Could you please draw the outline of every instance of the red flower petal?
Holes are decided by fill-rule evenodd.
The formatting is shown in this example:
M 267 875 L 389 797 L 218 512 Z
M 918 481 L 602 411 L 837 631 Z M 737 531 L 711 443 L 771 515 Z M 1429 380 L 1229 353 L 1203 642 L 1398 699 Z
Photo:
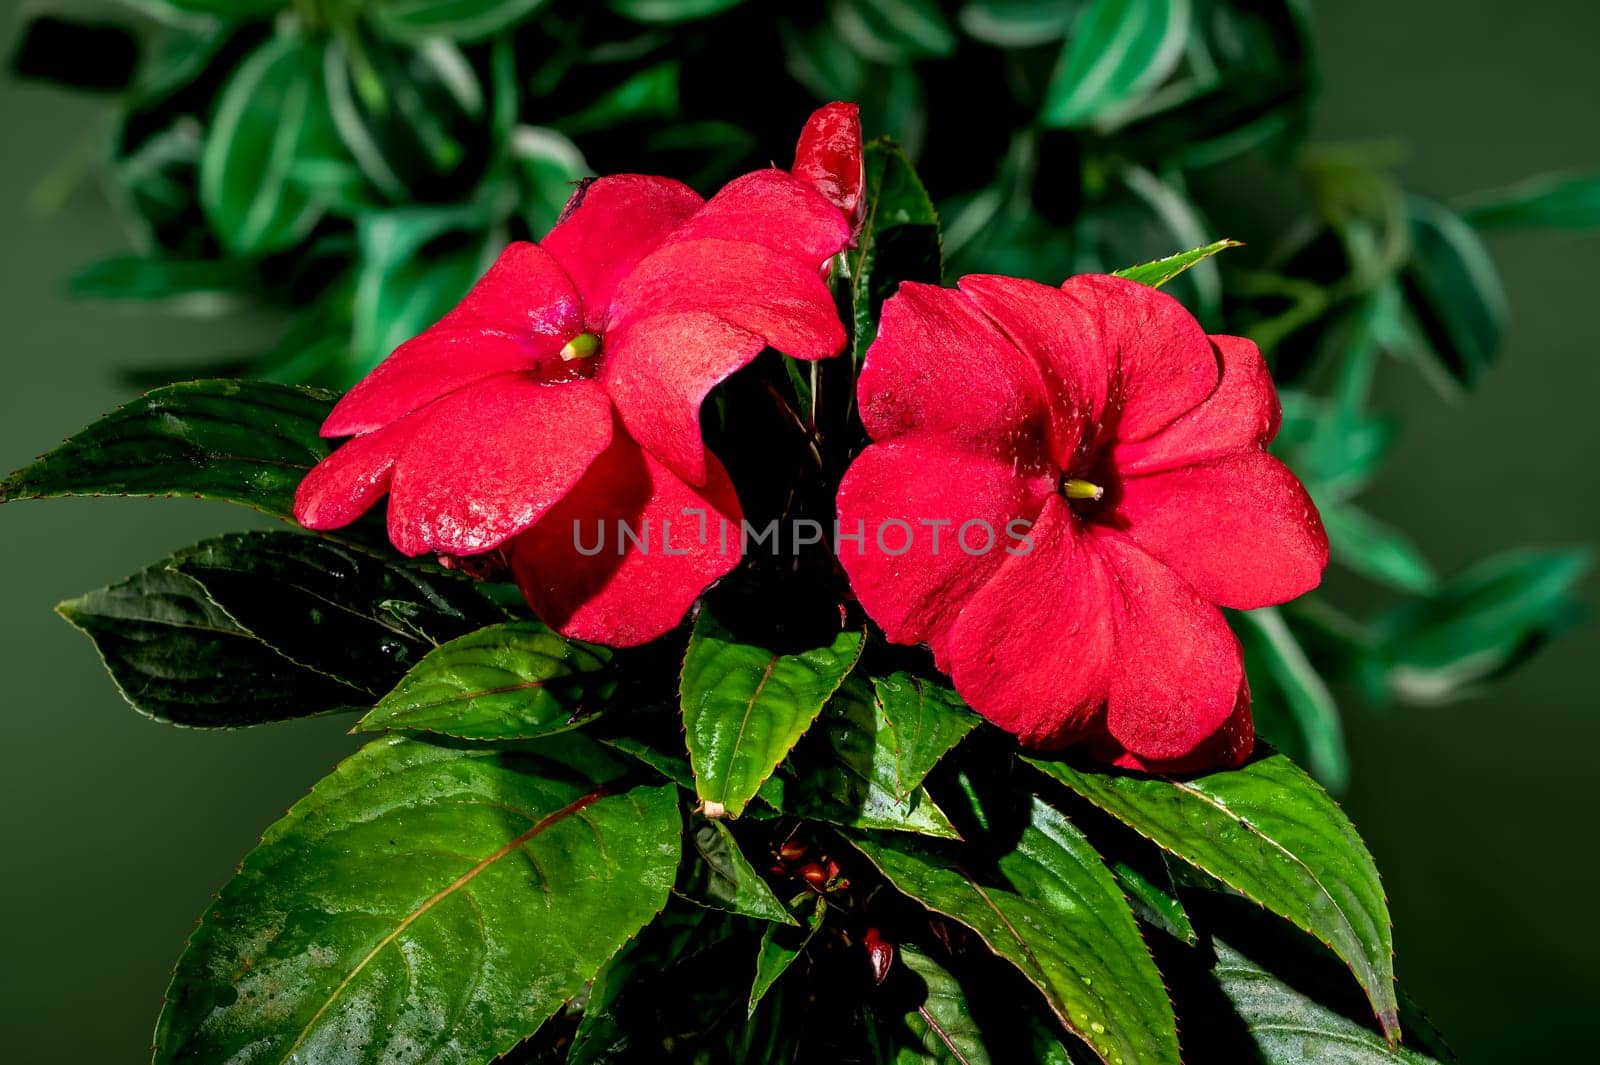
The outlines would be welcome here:
M 582 327 L 577 293 L 562 267 L 540 246 L 522 242 L 511 244 L 456 308 L 423 334 L 401 345 L 338 402 L 321 430 L 325 437 L 349 436 L 374 431 L 440 397 L 493 375 L 533 369 L 554 359 L 561 346 Z
M 1317 586 L 1328 561 L 1328 541 L 1316 508 L 1297 477 L 1279 461 L 1254 448 L 1149 475 L 1124 478 L 1115 511 L 1128 536 L 1184 579 L 1209 601 L 1239 610 L 1285 602 Z
M 692 484 L 702 484 L 706 477 L 706 460 L 698 413 L 705 397 L 718 383 L 754 359 L 767 346 L 763 339 L 707 312 L 650 316 L 610 336 L 600 376 L 632 438 Z
M 937 650 L 963 606 L 1009 557 L 1004 550 L 1017 542 L 1008 536 L 1007 524 L 1016 517 L 1032 518 L 1053 488 L 1048 478 L 1030 483 L 1019 476 L 1006 459 L 956 451 L 928 437 L 869 446 L 847 470 L 838 495 L 838 515 L 841 534 L 864 533 L 862 544 L 840 540 L 839 557 L 865 610 L 881 625 L 890 641 L 909 644 L 932 640 Z M 984 527 L 974 525 L 968 532 L 966 551 L 956 538 L 966 521 L 985 521 L 995 540 L 990 550 L 969 555 L 986 542 Z
M 1122 768 L 1169 774 L 1181 774 L 1241 766 L 1249 757 L 1254 747 L 1254 737 L 1249 684 L 1242 682 L 1233 712 L 1218 731 L 1187 756 L 1170 760 L 1145 759 L 1124 750 L 1108 734 L 1091 745 L 1095 755 Z
M 394 460 L 407 438 L 409 426 L 397 426 L 354 438 L 340 446 L 311 470 L 297 487 L 294 511 L 296 520 L 307 529 L 330 529 L 342 527 L 357 519 L 388 492 Z
M 793 171 L 795 176 L 812 184 L 855 223 L 861 216 L 864 169 L 861 126 L 858 106 L 852 103 L 836 102 L 825 105 L 810 116 L 799 137 Z
M 845 246 L 851 237 L 852 223 L 813 186 L 783 171 L 770 168 L 741 176 L 728 183 L 699 210 L 670 235 L 669 244 L 704 239 L 750 241 L 801 260 L 814 271 Z
M 846 338 L 831 296 L 816 272 L 796 259 L 747 240 L 701 239 L 666 245 L 644 259 L 619 286 L 612 312 L 612 329 L 620 331 L 651 316 L 699 312 L 717 315 L 733 326 L 762 337 L 768 345 L 799 359 L 821 359 L 841 352 Z
M 1265 447 L 1276 435 L 1281 422 L 1281 409 L 1273 381 L 1257 346 L 1247 339 L 1227 336 L 1211 336 L 1220 367 L 1220 379 L 1215 390 L 1204 401 L 1147 440 L 1117 446 L 1113 465 L 1124 474 L 1148 473 L 1243 449 Z
M 1136 441 L 1154 434 L 1209 396 L 1220 381 L 1217 359 L 1209 339 L 1194 318 L 1175 299 L 1146 285 L 1107 275 L 1083 275 L 1067 279 L 1061 290 L 1084 305 L 1097 327 L 1098 338 L 1093 348 L 1066 354 L 1068 358 L 1092 359 L 1097 355 L 1112 376 L 1104 420 L 1110 434 L 1122 441 Z
M 1187 757 L 1219 731 L 1235 710 L 1243 677 L 1242 651 L 1219 610 L 1160 562 L 1117 533 L 1096 532 L 1095 538 L 1111 572 L 1110 605 L 1115 614 L 1116 635 L 1106 719 L 1107 731 L 1130 753 L 1144 760 L 1165 761 Z
M 1114 621 L 1106 606 L 1112 595 L 1112 578 L 1095 538 L 1085 534 L 1063 500 L 1052 495 L 1031 531 L 1033 550 L 1026 555 L 1008 556 L 989 581 L 966 602 L 941 656 L 957 689 L 980 714 L 1018 736 L 1024 745 L 1048 750 L 1071 743 L 1098 729 L 1099 715 L 1113 680 Z
M 589 465 L 611 442 L 613 421 L 610 404 L 601 387 L 587 380 L 545 385 L 525 375 L 505 375 L 453 393 L 395 426 L 396 439 L 403 441 L 391 478 L 388 518 L 390 539 L 401 552 L 411 555 L 436 552 L 468 556 L 490 549 L 534 524 L 578 482 Z
M 575 488 L 539 522 L 508 545 L 511 564 L 522 591 L 540 618 L 566 635 L 616 646 L 633 646 L 647 642 L 673 629 L 705 588 L 737 566 L 740 558 L 740 508 L 728 475 L 714 455 L 707 458 L 707 486 L 693 489 L 620 433 Z M 623 545 L 617 522 L 625 522 L 648 546 Z
M 879 335 L 867 352 L 858 386 L 861 416 L 868 433 L 879 442 L 911 434 L 940 435 L 947 447 L 1015 457 L 1025 467 L 1045 461 L 1050 411 L 1043 374 L 1007 340 L 967 297 L 956 291 L 908 281 L 884 303 Z
M 700 196 L 682 183 L 665 178 L 639 175 L 619 175 L 595 179 L 579 186 L 559 221 L 541 243 L 564 267 L 583 299 L 585 329 L 603 332 L 618 283 L 673 230 L 703 205 Z

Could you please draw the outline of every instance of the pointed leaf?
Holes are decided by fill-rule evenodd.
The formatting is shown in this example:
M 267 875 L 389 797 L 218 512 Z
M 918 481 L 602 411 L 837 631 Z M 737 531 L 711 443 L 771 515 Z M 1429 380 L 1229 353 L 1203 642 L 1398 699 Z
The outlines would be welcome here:
M 1055 810 L 1036 799 L 1031 802 L 1029 821 L 1013 847 L 991 864 L 970 865 L 961 850 L 895 834 L 852 837 L 852 841 L 900 891 L 974 930 L 994 952 L 1014 964 L 1043 993 L 1062 1023 L 1087 1042 L 1108 1062 L 1119 1057 L 1128 1065 L 1179 1062 L 1174 1016 L 1163 983 L 1118 885 L 1084 835 Z
M 1191 0 L 1094 0 L 1075 22 L 1057 69 L 1047 88 L 1042 117 L 1045 125 L 1059 128 L 1091 125 L 1136 102 L 1166 78 L 1182 56 L 1191 18 Z
M 771 925 L 763 931 L 756 963 L 755 975 L 748 1002 L 747 1013 L 753 1015 L 761 1001 L 774 984 L 804 951 L 821 927 L 829 910 L 823 895 L 812 896 L 808 893 L 801 897 L 802 901 L 814 898 L 814 903 L 805 915 L 804 924 L 798 929 L 791 925 Z
M 899 789 L 899 754 L 893 729 L 869 682 L 860 678 L 847 679 L 784 767 L 781 809 L 786 815 L 823 820 L 852 827 L 897 830 L 956 839 L 956 830 L 920 784 L 904 794 Z
M 363 690 L 296 664 L 250 634 L 210 600 L 197 582 L 170 569 L 165 561 L 111 586 L 58 605 L 57 612 L 91 639 L 123 697 L 136 710 L 159 721 L 194 727 L 234 727 L 307 716 L 366 703 L 368 696 Z
M 373 22 L 391 38 L 425 40 L 432 37 L 443 37 L 465 42 L 482 40 L 514 26 L 536 13 L 549 0 L 380 0 L 370 6 Z
M 469 580 L 453 573 L 420 569 L 399 558 L 389 560 L 359 549 L 296 533 L 274 531 L 224 535 L 175 554 L 168 567 L 200 584 L 210 599 L 244 629 L 292 661 L 378 696 L 440 643 L 503 619 L 505 614 L 487 601 Z
M 1159 288 L 1197 264 L 1224 250 L 1242 246 L 1242 242 L 1225 238 L 1200 247 L 1164 258 L 1115 271 L 1115 276 L 1129 279 L 1154 288 Z
M 1462 214 L 1466 221 L 1478 228 L 1525 226 L 1544 226 L 1569 230 L 1591 230 L 1600 226 L 1600 174 L 1553 174 L 1531 178 L 1504 189 L 1476 196 L 1461 207 Z
M 815 718 L 859 658 L 865 635 L 859 630 L 840 631 L 829 646 L 791 655 L 740 642 L 703 609 L 693 630 L 683 666 L 681 688 L 682 710 L 698 796 L 711 807 L 737 817 Z
M 1450 1055 L 1436 1056 L 1411 1047 L 1391 1046 L 1380 1034 L 1355 1022 L 1298 991 L 1223 942 L 1213 940 L 1217 961 L 1212 971 L 1217 984 L 1241 1019 L 1265 1065 L 1321 1065 L 1332 1061 L 1345 1065 L 1435 1065 L 1456 1060 Z
M 399 1059 L 459 1063 L 490 1061 L 529 1036 L 664 906 L 678 860 L 680 823 L 674 786 L 626 787 L 623 764 L 576 735 L 518 748 L 458 748 L 397 737 L 376 740 L 340 766 L 270 829 L 208 911 L 181 958 L 156 1033 L 155 1064 L 205 1060 L 390 1062 Z
M 1309 769 L 1320 781 L 1337 792 L 1347 786 L 1349 768 L 1338 707 L 1324 680 L 1311 663 L 1277 608 L 1270 607 L 1252 611 L 1229 613 L 1245 654 L 1247 676 L 1251 678 L 1253 708 L 1259 708 L 1265 698 L 1276 701 L 1292 721 Z
M 173 496 L 184 495 L 237 502 L 278 517 L 292 516 L 294 491 L 307 472 L 333 448 L 317 434 L 332 405 L 334 395 L 321 390 L 237 380 L 193 381 L 159 388 L 107 414 L 31 465 L 0 482 L 0 502 L 23 499 L 103 495 Z
M 797 923 L 740 849 L 737 841 L 724 821 L 694 815 L 685 838 L 686 850 L 675 889 L 679 895 L 707 908 L 789 925 Z
M 1164 866 L 1150 874 L 1125 861 L 1117 860 L 1111 863 L 1110 868 L 1128 899 L 1137 917 L 1149 924 L 1190 945 L 1198 944 L 1198 936 Z
M 1499 352 L 1507 316 L 1507 302 L 1496 268 L 1479 236 L 1458 215 L 1436 202 L 1413 196 L 1405 202 L 1410 215 L 1411 255 L 1401 274 L 1409 305 L 1430 347 L 1449 373 L 1465 385 L 1473 385 Z
M 904 672 L 897 672 L 885 678 L 873 677 L 872 683 L 883 721 L 889 732 L 887 738 L 895 757 L 895 793 L 903 798 L 916 790 L 942 757 L 978 723 L 979 719 L 952 689 Z
M 1332 558 L 1364 576 L 1406 592 L 1425 593 L 1437 585 L 1437 574 L 1418 548 L 1400 531 L 1383 523 L 1355 505 L 1341 501 L 1319 505 L 1330 544 Z
M 1372 857 L 1347 816 L 1319 785 L 1284 755 L 1271 752 L 1236 770 L 1216 772 L 1185 780 L 1084 769 L 1064 762 L 1028 758 L 1031 764 L 1167 850 L 1305 930 L 1333 949 L 1350 967 L 1386 1031 L 1398 1038 L 1397 1004 L 1393 972 L 1393 941 L 1385 898 Z
M 387 729 L 422 731 L 475 740 L 531 738 L 572 728 L 597 709 L 614 687 L 614 681 L 597 675 L 611 659 L 608 649 L 563 638 L 536 621 L 492 625 L 445 643 L 417 663 L 356 727 L 366 732 Z

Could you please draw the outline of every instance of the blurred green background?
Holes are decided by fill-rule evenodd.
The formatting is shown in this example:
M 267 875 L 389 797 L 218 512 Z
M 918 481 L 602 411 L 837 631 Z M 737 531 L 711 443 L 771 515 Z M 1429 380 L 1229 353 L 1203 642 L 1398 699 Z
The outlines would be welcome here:
M 9 1061 L 108 1062 L 142 1058 L 169 968 L 203 905 L 265 826 L 352 745 L 338 721 L 295 722 L 238 733 L 200 733 L 153 725 L 130 712 L 113 692 L 86 641 L 48 613 L 53 602 L 115 579 L 198 536 L 244 524 L 239 510 L 197 503 L 62 501 L 0 510 L 0 553 L 6 569 L 0 668 L 9 683 L 4 728 L 5 928 L 0 1023 Z M 1600 892 L 1600 860 L 1593 851 L 1591 764 L 1600 736 L 1592 686 L 1600 653 L 1600 627 L 1567 636 L 1490 695 L 1441 708 L 1348 713 L 1355 785 L 1346 801 L 1383 869 L 1396 925 L 1400 977 L 1468 1061 L 1570 1061 L 1586 1055 L 1600 980 L 1592 961 L 1600 941 L 1584 903 Z M 1367 502 L 1422 544 L 1445 571 L 1508 544 L 1594 541 L 1600 518 L 1593 468 L 1600 463 L 1600 326 L 1591 312 L 1600 241 L 1544 232 L 1491 239 L 1514 313 L 1507 351 L 1482 388 L 1450 407 L 1403 370 L 1382 379 L 1378 404 L 1404 417 L 1403 440 Z M 1347 0 L 1315 6 L 1325 82 L 1316 139 L 1399 138 L 1408 150 L 1401 172 L 1409 187 L 1448 198 L 1555 168 L 1599 169 L 1600 70 L 1591 57 L 1600 17 L 1594 0 L 1548 0 L 1507 11 L 1492 0 Z M 125 248 L 109 207 L 84 193 L 47 215 L 34 190 L 63 158 L 92 151 L 105 117 L 98 102 L 41 87 L 2 84 L 0 115 L 7 160 L 1 179 L 5 385 L 0 391 L 0 467 L 15 468 L 127 395 L 112 373 L 118 364 L 174 362 L 265 346 L 247 319 L 204 323 L 66 301 L 61 280 L 75 267 Z

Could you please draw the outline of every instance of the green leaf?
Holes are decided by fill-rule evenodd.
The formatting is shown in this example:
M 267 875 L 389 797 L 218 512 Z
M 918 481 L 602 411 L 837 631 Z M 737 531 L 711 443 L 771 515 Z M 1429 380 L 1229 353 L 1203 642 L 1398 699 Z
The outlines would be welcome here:
M 1504 189 L 1475 196 L 1462 205 L 1461 212 L 1467 222 L 1481 229 L 1500 227 L 1539 226 L 1570 230 L 1589 230 L 1600 227 L 1600 174 L 1551 174 L 1528 179 Z
M 873 677 L 872 683 L 882 718 L 891 734 L 888 738 L 895 756 L 895 794 L 905 796 L 916 790 L 942 757 L 962 739 L 980 720 L 953 690 L 923 678 L 902 671 L 883 678 Z
M 553 228 L 573 194 L 578 181 L 592 173 L 579 149 L 567 138 L 552 130 L 525 125 L 514 128 L 509 141 L 508 149 L 521 181 L 520 212 L 531 233 L 541 235 Z
M 680 868 L 675 890 L 680 896 L 707 908 L 756 918 L 761 920 L 793 925 L 797 923 L 760 874 L 745 857 L 730 829 L 723 821 L 694 815 L 685 838 L 685 856 Z
M 1335 560 L 1366 577 L 1406 592 L 1427 593 L 1437 585 L 1438 577 L 1432 566 L 1404 533 L 1381 522 L 1360 508 L 1350 503 L 1334 502 L 1318 506 L 1329 539 L 1332 556 Z
M 1430 597 L 1401 607 L 1380 619 L 1374 626 L 1376 639 L 1391 664 L 1391 682 L 1401 698 L 1430 704 L 1458 696 L 1475 684 L 1505 671 L 1580 616 L 1572 593 L 1592 563 L 1587 550 L 1521 549 L 1508 551 L 1483 560 L 1442 583 Z
M 170 569 L 165 561 L 110 586 L 58 605 L 57 612 L 91 639 L 124 699 L 137 711 L 159 721 L 193 727 L 235 727 L 308 716 L 365 703 L 368 697 L 362 690 L 296 664 L 250 634 L 208 598 L 199 583 Z
M 680 107 L 681 66 L 677 60 L 671 60 L 651 66 L 632 75 L 628 79 L 596 96 L 578 113 L 551 124 L 566 136 L 576 136 L 629 123 L 676 118 Z
M 1392 1046 L 1380 1035 L 1304 995 L 1223 942 L 1213 940 L 1217 960 L 1212 972 L 1217 984 L 1242 1021 L 1265 1065 L 1323 1065 L 1332 1061 L 1344 1065 L 1436 1065 L 1443 1061 L 1455 1061 L 1451 1056 L 1436 1057 L 1409 1047 Z
M 1082 8 L 1082 0 L 970 0 L 960 10 L 958 20 L 963 30 L 974 39 L 1005 49 L 1026 48 L 1058 40 L 1065 36 Z
M 627 18 L 640 22 L 653 24 L 662 23 L 668 24 L 696 21 L 718 15 L 739 6 L 745 0 L 606 0 L 606 6 Z
M 1148 924 L 1191 946 L 1198 944 L 1198 936 L 1164 866 L 1160 866 L 1154 873 L 1147 873 L 1127 861 L 1117 860 L 1109 864 L 1112 871 L 1138 918 Z
M 157 1 L 182 10 L 209 13 L 231 18 L 243 18 L 268 15 L 290 7 L 294 0 L 159 0 Z
M 1477 234 L 1457 215 L 1438 203 L 1414 196 L 1406 199 L 1410 220 L 1411 254 L 1401 274 L 1410 309 L 1430 346 L 1447 370 L 1461 383 L 1472 386 L 1498 354 L 1507 315 L 1506 299 L 1494 264 Z
M 847 678 L 786 763 L 781 808 L 786 815 L 817 819 L 853 827 L 896 830 L 953 838 L 958 834 L 919 783 L 902 791 L 895 732 L 871 685 L 859 678 Z
M 138 256 L 118 256 L 98 262 L 78 271 L 69 281 L 69 290 L 75 296 L 94 299 L 168 302 L 177 310 L 194 313 L 213 313 L 235 304 L 255 291 L 257 283 L 254 273 L 238 260 L 191 260 Z
M 356 727 L 366 732 L 387 729 L 423 731 L 476 740 L 531 738 L 572 728 L 596 710 L 593 701 L 608 698 L 615 681 L 596 677 L 611 659 L 608 649 L 565 639 L 536 621 L 497 624 L 446 642 L 417 663 Z
M 404 342 L 420 334 L 457 305 L 492 262 L 504 240 L 489 228 L 496 212 L 488 204 L 459 207 L 415 207 L 365 213 L 357 221 L 357 237 L 360 254 L 352 312 L 352 377 L 359 378 Z
M 858 363 L 874 338 L 883 302 L 906 280 L 938 283 L 942 275 L 941 238 L 938 215 L 912 164 L 899 146 L 887 140 L 874 140 L 865 147 L 865 216 L 855 252 L 847 253 L 854 319 L 853 353 Z
M 363 550 L 292 532 L 276 531 L 224 535 L 178 553 L 168 563 L 169 568 L 201 585 L 210 599 L 241 627 L 291 661 L 377 696 L 390 687 L 404 672 L 443 642 L 504 618 L 505 614 L 480 595 L 470 580 L 451 573 L 417 568 L 400 558 L 388 560 Z
M 839 632 L 830 645 L 795 654 L 783 654 L 739 641 L 706 611 L 702 610 L 692 633 L 682 671 L 681 701 L 688 746 L 700 800 L 736 818 L 815 718 L 855 664 L 863 649 L 864 635 L 859 629 Z
M 1166 78 L 1182 56 L 1191 16 L 1191 0 L 1094 0 L 1077 21 L 1046 92 L 1042 118 L 1047 127 L 1084 127 L 1109 117 L 1138 100 Z
M 1034 798 L 1027 823 L 1008 850 L 992 859 L 898 834 L 851 837 L 855 844 L 898 890 L 974 930 L 992 950 L 1016 966 L 1044 994 L 1060 1020 L 1107 1061 L 1120 1059 L 1129 1065 L 1180 1060 L 1172 1006 L 1120 888 L 1086 838 L 1058 812 Z
M 814 903 L 800 928 L 794 927 L 795 921 L 787 925 L 773 924 L 764 929 L 757 956 L 755 974 L 747 1006 L 747 1014 L 753 1015 L 761 1001 L 780 977 L 805 950 L 822 926 L 826 918 L 828 906 L 824 896 L 807 894 L 800 896 L 800 903 L 814 898 Z
M 1159 288 L 1198 263 L 1226 249 L 1243 246 L 1241 242 L 1225 238 L 1200 247 L 1164 258 L 1115 271 L 1115 276 L 1132 280 L 1155 288 Z
M 320 52 L 307 41 L 288 34 L 269 39 L 240 66 L 222 93 L 206 141 L 200 165 L 201 200 L 207 219 L 221 240 L 236 255 L 251 257 L 289 248 L 307 235 L 326 207 L 314 192 L 291 179 L 295 163 L 306 155 L 330 153 L 337 143 L 323 90 Z
M 898 962 L 915 975 L 923 990 L 920 1003 L 903 1018 L 915 1046 L 903 1048 L 894 1060 L 897 1065 L 919 1065 L 924 1062 L 954 1065 L 991 1065 L 992 1061 L 982 1029 L 970 1011 L 962 985 L 951 972 L 912 945 L 900 944 L 897 949 Z
M 425 40 L 432 37 L 442 37 L 465 42 L 483 40 L 526 20 L 544 6 L 548 0 L 379 0 L 368 5 L 368 15 L 382 32 L 393 38 Z
M 32 464 L 0 482 L 0 503 L 21 499 L 111 495 L 162 496 L 185 495 L 236 502 L 278 517 L 291 517 L 295 490 L 304 475 L 333 448 L 317 434 L 332 405 L 334 395 L 321 390 L 236 380 L 193 381 L 159 388 L 109 413 Z
M 1339 792 L 1348 785 L 1349 767 L 1338 708 L 1331 692 L 1300 646 L 1277 608 L 1269 607 L 1251 611 L 1229 613 L 1243 648 L 1254 702 L 1259 705 L 1265 698 L 1277 701 L 1295 724 L 1309 770 L 1328 787 Z
M 624 764 L 575 735 L 513 749 L 445 746 L 397 736 L 376 740 L 341 765 L 267 831 L 204 917 L 179 962 L 157 1029 L 155 1062 L 239 1060 L 381 1062 L 403 1059 L 466 1063 L 493 1060 L 528 1036 L 663 907 L 678 859 L 680 823 L 674 786 L 626 786 Z
M 936 0 L 834 0 L 829 9 L 831 20 L 839 35 L 865 58 L 882 64 L 899 64 L 910 60 L 948 56 L 954 53 L 958 39 Z
M 1382 888 L 1372 857 L 1346 815 L 1319 785 L 1283 755 L 1271 752 L 1236 770 L 1216 772 L 1185 780 L 1084 769 L 1062 762 L 1027 759 L 1034 766 L 1170 852 L 1318 938 L 1349 965 L 1385 1029 L 1394 1039 L 1399 1037 L 1390 921 Z

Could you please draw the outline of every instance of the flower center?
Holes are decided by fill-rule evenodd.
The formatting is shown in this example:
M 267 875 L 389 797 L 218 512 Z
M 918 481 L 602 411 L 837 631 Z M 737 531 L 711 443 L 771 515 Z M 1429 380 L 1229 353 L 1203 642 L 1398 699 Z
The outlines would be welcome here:
M 570 339 L 558 353 L 564 362 L 570 362 L 590 358 L 597 354 L 601 346 L 601 340 L 597 334 L 584 332 L 577 335 Z
M 1061 492 L 1068 500 L 1093 501 L 1099 501 L 1105 496 L 1105 489 L 1101 486 L 1085 480 L 1073 478 L 1064 478 L 1061 483 Z

